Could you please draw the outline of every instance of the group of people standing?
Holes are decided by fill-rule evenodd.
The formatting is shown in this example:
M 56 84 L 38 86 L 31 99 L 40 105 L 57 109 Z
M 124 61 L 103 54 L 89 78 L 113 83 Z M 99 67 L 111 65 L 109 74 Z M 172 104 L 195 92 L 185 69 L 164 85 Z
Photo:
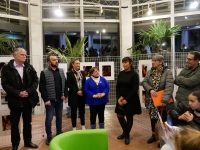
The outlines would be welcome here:
M 72 129 L 76 131 L 77 111 L 78 108 L 79 112 L 82 131 L 85 130 L 85 104 L 89 104 L 90 114 L 90 129 L 96 129 L 96 118 L 98 115 L 99 128 L 104 128 L 104 116 L 105 106 L 109 101 L 108 97 L 110 88 L 106 79 L 99 74 L 99 69 L 96 67 L 91 68 L 89 72 L 90 78 L 86 80 L 84 72 L 80 70 L 80 63 L 79 59 L 72 60 L 69 66 L 66 78 L 63 69 L 59 68 L 58 59 L 56 55 L 48 55 L 47 59 L 48 67 L 41 71 L 40 80 L 38 79 L 37 74 L 33 66 L 26 62 L 26 51 L 21 48 L 16 48 L 13 54 L 15 60 L 11 60 L 2 70 L 1 77 L 2 86 L 7 93 L 6 99 L 10 108 L 11 126 L 11 134 L 12 150 L 17 150 L 20 140 L 20 135 L 18 126 L 21 114 L 23 121 L 23 131 L 24 143 L 26 147 L 37 148 L 39 147 L 37 145 L 32 143 L 31 125 L 32 117 L 32 108 L 35 107 L 39 100 L 38 94 L 36 90 L 39 83 L 39 90 L 45 105 L 46 111 L 45 128 L 47 136 L 46 144 L 48 145 L 52 139 L 52 134 L 51 125 L 54 114 L 56 117 L 56 135 L 62 134 L 62 125 L 63 101 L 68 101 L 68 103 L 71 108 L 71 117 Z M 141 84 L 142 84 L 146 92 L 146 101 L 151 121 L 152 135 L 146 143 L 151 143 L 156 141 L 155 134 L 155 125 L 158 119 L 157 113 L 161 111 L 161 107 L 166 107 L 165 112 L 162 116 L 164 122 L 167 118 L 167 113 L 172 114 L 177 119 L 183 121 L 191 121 L 191 115 L 181 114 L 177 108 L 180 105 L 189 98 L 190 103 L 194 103 L 195 96 L 196 96 L 198 107 L 191 105 L 190 109 L 195 110 L 190 112 L 196 120 L 194 120 L 194 124 L 199 125 L 200 103 L 197 98 L 200 98 L 200 92 L 195 90 L 200 90 L 200 68 L 199 64 L 200 56 L 199 52 L 190 52 L 186 60 L 187 64 L 185 68 L 181 72 L 174 81 L 172 74 L 172 72 L 163 65 L 164 59 L 162 55 L 157 55 L 152 58 L 153 67 L 147 73 Z M 123 57 L 122 62 L 124 70 L 118 74 L 116 86 L 116 103 L 115 112 L 122 129 L 123 133 L 116 138 L 119 139 L 125 139 L 125 143 L 127 146 L 130 142 L 130 133 L 133 123 L 133 115 L 142 113 L 138 94 L 139 86 L 139 75 L 133 68 L 133 60 L 129 57 Z M 162 106 L 157 108 L 153 104 L 151 96 L 157 96 L 156 92 L 164 89 L 164 94 L 162 98 Z M 175 107 L 174 103 L 168 103 L 168 101 L 172 96 L 174 88 L 174 83 L 179 86 L 176 96 L 177 106 Z M 184 107 L 190 106 L 186 104 Z
M 152 58 L 152 62 L 153 66 L 147 73 L 144 79 L 141 84 L 144 88 L 146 92 L 146 96 L 145 100 L 147 104 L 147 107 L 149 111 L 150 120 L 151 124 L 152 136 L 148 139 L 147 143 L 151 143 L 156 141 L 155 130 L 155 126 L 158 119 L 158 111 L 161 115 L 162 119 L 164 123 L 167 119 L 168 114 L 176 125 L 188 125 L 199 130 L 200 130 L 200 118 L 198 114 L 200 113 L 200 98 L 200 79 L 199 81 L 200 73 L 200 68 L 199 64 L 200 56 L 199 52 L 194 51 L 189 53 L 186 59 L 186 65 L 174 80 L 173 75 L 172 77 L 172 72 L 163 65 L 164 59 L 162 55 L 157 55 Z M 157 91 L 165 90 L 162 99 L 162 106 L 156 108 L 153 103 L 152 96 L 157 96 Z M 172 101 L 170 104 L 168 99 L 173 98 L 174 84 L 178 86 L 178 90 L 177 90 L 175 99 L 177 99 L 175 105 Z M 158 142 L 158 148 L 160 145 Z
M 21 115 L 23 120 L 23 133 L 24 143 L 25 147 L 38 148 L 36 144 L 32 143 L 32 133 L 31 135 L 32 127 L 31 123 L 32 121 L 32 109 L 36 106 L 39 101 L 38 94 L 36 90 L 39 83 L 39 89 L 42 98 L 44 102 L 46 111 L 45 128 L 47 136 L 46 143 L 48 146 L 52 138 L 52 133 L 51 126 L 54 114 L 56 118 L 56 135 L 62 134 L 62 123 L 63 105 L 63 101 L 68 101 L 68 103 L 71 108 L 71 115 L 72 129 L 76 131 L 77 111 L 78 108 L 79 112 L 82 130 L 85 130 L 85 104 L 88 104 L 90 108 L 90 113 L 91 129 L 96 129 L 96 116 L 98 115 L 99 124 L 99 128 L 104 128 L 104 112 L 106 103 L 108 103 L 108 94 L 110 89 L 107 80 L 99 75 L 99 69 L 96 67 L 91 68 L 90 72 L 90 77 L 86 82 L 86 78 L 84 72 L 80 70 L 80 61 L 77 59 L 72 60 L 69 66 L 66 78 L 63 69 L 59 68 L 58 60 L 57 56 L 53 55 L 48 55 L 47 58 L 48 67 L 41 71 L 40 76 L 40 80 L 38 79 L 37 74 L 33 66 L 26 62 L 26 58 L 27 54 L 25 49 L 20 48 L 16 48 L 13 53 L 14 59 L 9 62 L 8 64 L 3 67 L 1 75 L 1 80 L 2 86 L 7 93 L 6 98 L 8 102 L 8 106 L 10 110 L 11 130 L 11 134 L 12 150 L 17 150 L 19 145 L 20 140 L 19 123 Z

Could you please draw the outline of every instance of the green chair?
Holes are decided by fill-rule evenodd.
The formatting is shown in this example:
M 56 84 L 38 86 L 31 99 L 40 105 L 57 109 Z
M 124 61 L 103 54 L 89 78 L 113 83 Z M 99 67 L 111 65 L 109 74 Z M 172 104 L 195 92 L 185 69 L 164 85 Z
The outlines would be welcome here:
M 108 135 L 106 130 L 104 129 L 95 129 L 91 130 L 78 130 L 66 132 L 54 137 L 50 143 L 50 150 L 108 150 Z

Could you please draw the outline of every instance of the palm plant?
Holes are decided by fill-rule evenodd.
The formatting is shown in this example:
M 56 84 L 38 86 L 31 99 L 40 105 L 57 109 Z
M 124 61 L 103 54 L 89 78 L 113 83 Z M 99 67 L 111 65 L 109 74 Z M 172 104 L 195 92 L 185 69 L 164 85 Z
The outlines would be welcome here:
M 14 39 L 10 39 L 6 37 L 8 36 L 5 34 L 0 34 L 0 55 L 8 55 L 12 54 L 13 49 L 17 47 L 19 47 L 17 40 Z
M 83 48 L 85 44 L 86 37 L 81 38 L 77 40 L 75 45 L 72 47 L 71 43 L 69 39 L 65 33 L 64 36 L 67 46 L 66 49 L 63 50 L 59 48 L 55 48 L 48 46 L 47 49 L 48 50 L 50 51 L 47 53 L 54 54 L 60 58 L 63 62 L 67 62 L 68 63 L 70 62 L 72 57 L 82 57 L 80 56 L 84 55 L 84 48 Z
M 141 45 L 145 46 L 148 45 L 152 46 L 154 48 L 152 49 L 161 50 L 162 44 L 163 43 L 167 40 L 169 39 L 173 36 L 179 35 L 179 33 L 181 26 L 179 25 L 175 25 L 172 29 L 168 23 L 163 23 L 161 19 L 161 21 L 156 23 L 152 26 L 150 26 L 150 29 L 146 31 L 145 30 L 141 30 L 139 33 L 139 38 L 140 42 L 136 43 L 135 45 L 130 48 L 127 49 L 129 50 L 133 50 L 133 52 Z

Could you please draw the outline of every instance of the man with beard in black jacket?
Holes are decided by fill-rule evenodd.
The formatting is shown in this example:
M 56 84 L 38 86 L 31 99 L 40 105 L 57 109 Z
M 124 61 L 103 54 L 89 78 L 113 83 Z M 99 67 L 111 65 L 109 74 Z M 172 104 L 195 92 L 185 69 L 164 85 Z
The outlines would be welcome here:
M 38 85 L 38 80 L 37 73 L 33 67 L 33 66 L 26 62 L 27 51 L 22 48 L 16 48 L 13 53 L 14 59 L 12 60 L 6 65 L 4 67 L 1 74 L 1 81 L 3 89 L 5 90 L 7 94 L 6 97 L 6 101 L 8 101 L 8 106 L 10 110 L 11 132 L 11 134 L 12 150 L 17 150 L 20 141 L 19 124 L 20 118 L 22 114 L 23 124 L 23 135 L 25 147 L 35 148 L 39 147 L 31 142 L 32 138 L 32 134 L 31 132 L 32 128 L 31 124 L 32 118 L 32 108 L 34 108 L 38 102 L 39 100 L 38 94 L 36 90 Z

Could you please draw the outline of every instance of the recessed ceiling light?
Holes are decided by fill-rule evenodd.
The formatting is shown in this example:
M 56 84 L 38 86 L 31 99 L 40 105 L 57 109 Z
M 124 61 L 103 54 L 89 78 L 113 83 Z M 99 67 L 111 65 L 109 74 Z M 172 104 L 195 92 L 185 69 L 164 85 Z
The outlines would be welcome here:
M 186 17 L 185 15 L 185 19 L 188 19 L 187 15 Z

